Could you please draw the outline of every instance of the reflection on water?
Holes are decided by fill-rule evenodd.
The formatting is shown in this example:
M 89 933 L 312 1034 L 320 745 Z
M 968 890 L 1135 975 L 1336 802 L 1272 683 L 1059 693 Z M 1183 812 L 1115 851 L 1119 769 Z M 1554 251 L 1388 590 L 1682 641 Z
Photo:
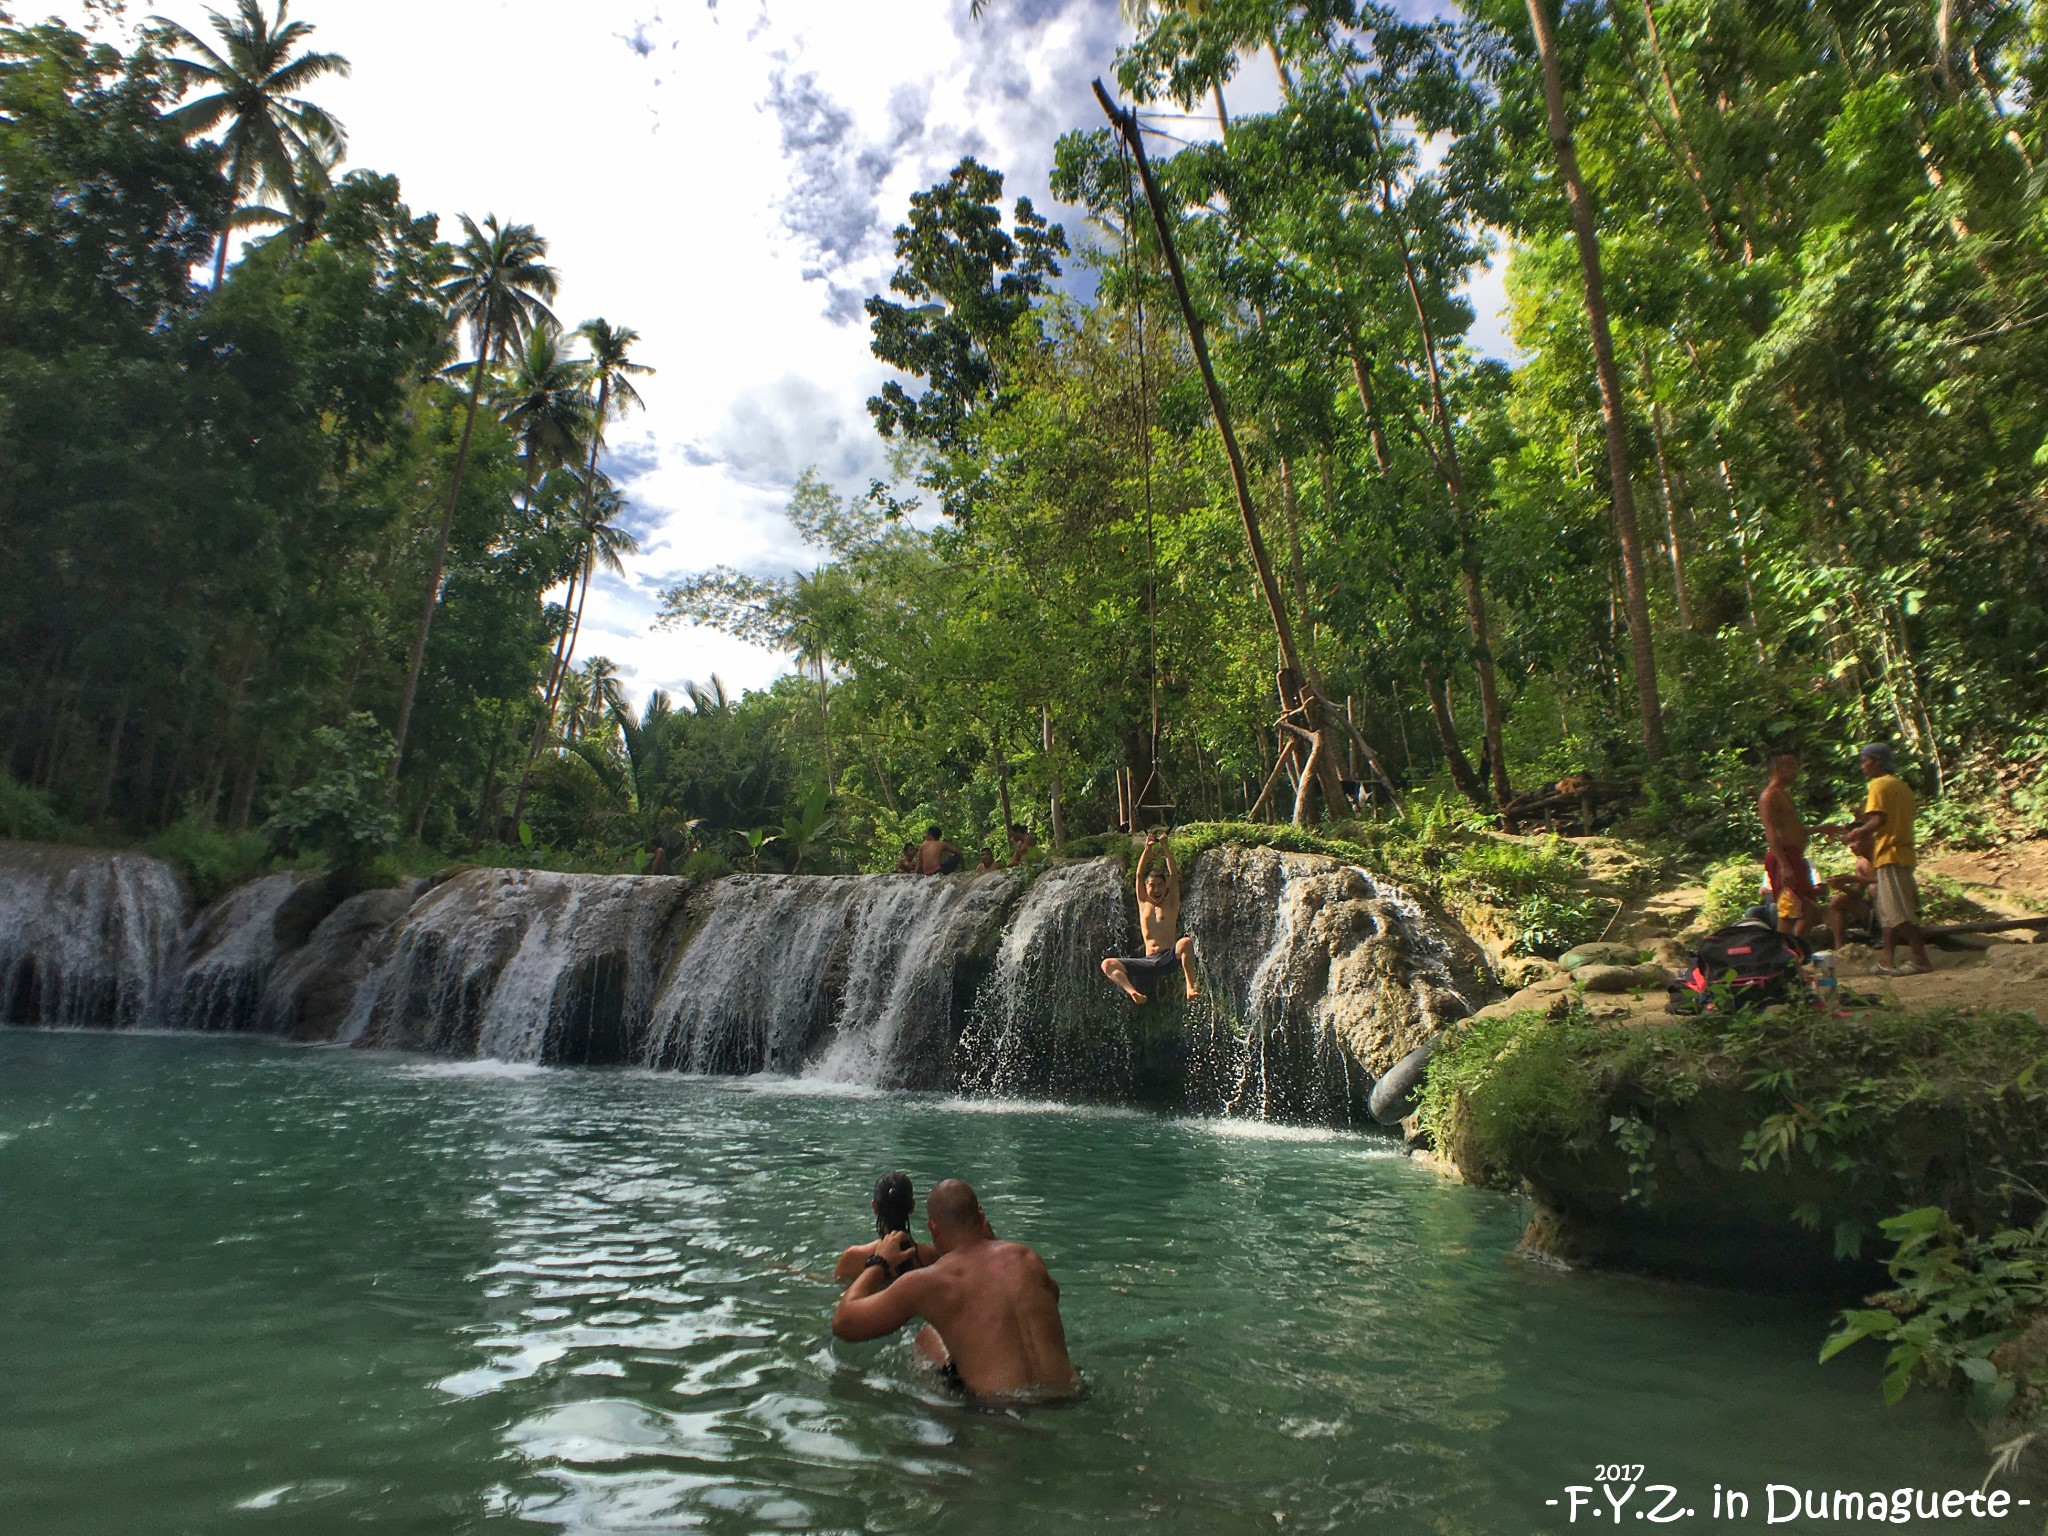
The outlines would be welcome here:
M 1665 1482 L 1860 1487 L 1973 1484 L 1981 1468 L 1975 1440 L 1936 1403 L 1883 1410 L 1868 1368 L 1812 1364 L 1823 1318 L 1787 1305 L 1543 1270 L 1507 1258 L 1522 1215 L 1512 1201 L 1437 1183 L 1382 1140 L 1047 1106 L 821 1092 L 817 1083 L 433 1066 L 345 1051 L 285 1051 L 243 1042 L 0 1035 L 1 1294 L 0 1528 L 61 1535 L 122 1529 L 148 1508 L 162 1531 L 553 1528 L 569 1531 L 1517 1531 L 1562 1528 L 1543 1501 L 1605 1461 L 1640 1461 Z M 867 1230 L 866 1187 L 889 1166 L 974 1180 L 1001 1232 L 1039 1245 L 1059 1279 L 1085 1399 L 1048 1410 L 969 1409 L 937 1389 L 900 1340 L 849 1348 L 829 1339 L 832 1256 Z

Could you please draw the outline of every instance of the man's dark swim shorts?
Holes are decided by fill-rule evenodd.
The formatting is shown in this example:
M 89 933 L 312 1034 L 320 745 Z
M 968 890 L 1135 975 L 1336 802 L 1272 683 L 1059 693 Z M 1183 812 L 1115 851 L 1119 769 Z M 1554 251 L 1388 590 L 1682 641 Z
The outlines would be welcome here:
M 1181 972 L 1180 959 L 1172 949 L 1157 954 L 1138 957 L 1116 957 L 1127 972 L 1133 986 L 1150 997 L 1157 986 Z

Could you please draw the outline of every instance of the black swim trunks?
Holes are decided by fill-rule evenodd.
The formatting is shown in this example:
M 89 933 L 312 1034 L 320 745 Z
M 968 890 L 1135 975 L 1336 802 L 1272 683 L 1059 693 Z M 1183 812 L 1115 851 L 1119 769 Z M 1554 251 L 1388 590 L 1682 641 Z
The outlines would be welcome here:
M 1129 975 L 1132 985 L 1149 997 L 1158 986 L 1180 972 L 1181 968 L 1179 957 L 1172 949 L 1156 954 L 1138 957 L 1116 957 Z

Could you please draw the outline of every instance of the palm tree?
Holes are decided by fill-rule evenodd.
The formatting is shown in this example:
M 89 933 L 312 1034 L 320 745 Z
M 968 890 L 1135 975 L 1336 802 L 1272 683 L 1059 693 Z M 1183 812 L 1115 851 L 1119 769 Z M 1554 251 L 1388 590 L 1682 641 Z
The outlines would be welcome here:
M 630 350 L 640 339 L 637 331 L 629 327 L 614 327 L 601 318 L 585 322 L 577 331 L 590 348 L 589 375 L 596 383 L 596 404 L 585 469 L 585 503 L 582 520 L 592 539 L 599 524 L 593 521 L 593 504 L 598 488 L 597 460 L 603 444 L 605 425 L 635 408 L 645 408 L 632 379 L 653 374 L 653 368 L 629 361 Z M 549 682 L 546 718 L 551 724 L 562 672 L 573 661 L 574 638 L 565 649 L 558 649 Z M 583 559 L 583 591 L 570 594 L 576 598 L 576 629 L 580 631 L 583 597 L 587 597 L 590 555 L 588 538 Z
M 593 500 L 586 498 L 586 519 L 579 534 L 582 550 L 571 584 L 576 594 L 573 617 L 565 607 L 565 621 L 556 652 L 558 668 L 529 747 L 529 754 L 515 802 L 514 821 L 522 814 L 533 766 L 553 726 L 583 618 L 584 606 L 597 569 L 616 575 L 624 575 L 624 557 L 637 553 L 639 547 L 634 535 L 614 521 L 626 504 L 623 497 L 607 483 Z
M 167 119 L 190 138 L 227 128 L 220 148 L 236 208 L 260 184 L 290 202 L 302 163 L 317 158 L 323 143 L 337 161 L 347 138 L 340 124 L 327 112 L 295 94 L 322 76 L 350 74 L 349 60 L 335 53 L 296 53 L 315 29 L 311 24 L 287 20 L 289 0 L 279 0 L 275 22 L 264 15 L 257 0 L 238 0 L 235 16 L 208 13 L 224 49 L 218 51 L 186 27 L 158 16 L 151 19 L 155 41 L 195 55 L 168 59 L 170 76 L 181 93 L 197 85 L 212 91 L 177 108 Z M 232 216 L 219 236 L 213 274 L 216 292 L 224 281 Z
M 583 549 L 564 599 L 565 614 L 574 603 L 574 619 L 559 637 L 545 686 L 542 711 L 529 746 L 525 772 L 529 776 L 555 721 L 563 679 L 571 665 L 595 561 L 616 574 L 623 574 L 619 555 L 637 552 L 637 543 L 610 523 L 609 515 L 600 518 L 595 504 L 602 478 L 596 469 L 607 423 L 645 404 L 631 380 L 654 373 L 651 367 L 629 361 L 630 350 L 641 338 L 631 327 L 615 327 L 599 317 L 584 323 L 577 331 L 591 349 L 586 374 L 597 386 L 584 475 L 585 497 L 581 521 L 585 532 Z M 598 561 L 594 545 L 601 529 L 612 535 L 612 545 Z M 524 775 L 518 804 L 524 801 Z
M 285 234 L 289 251 L 296 253 L 312 243 L 322 233 L 334 190 L 334 174 L 343 159 L 343 146 L 324 137 L 314 135 L 307 140 L 307 152 L 296 162 L 294 182 L 269 204 L 243 206 L 231 216 L 230 227 L 280 230 Z
M 567 464 L 578 452 L 591 426 L 593 400 L 587 386 L 590 378 L 589 364 L 566 354 L 559 328 L 549 323 L 532 327 L 502 386 L 505 404 L 503 418 L 520 446 L 529 496 L 541 476 L 552 468 Z
M 469 327 L 475 341 L 476 359 L 469 364 L 470 386 L 465 422 L 439 527 L 436 551 L 398 715 L 389 777 L 395 784 L 402 760 L 429 634 L 439 598 L 453 518 L 459 499 L 486 373 L 510 351 L 521 346 L 536 327 L 555 323 L 546 303 L 558 290 L 557 272 L 545 262 L 548 244 L 529 224 L 501 225 L 493 215 L 481 227 L 464 214 L 465 239 L 452 261 L 452 274 L 440 287 L 454 328 Z

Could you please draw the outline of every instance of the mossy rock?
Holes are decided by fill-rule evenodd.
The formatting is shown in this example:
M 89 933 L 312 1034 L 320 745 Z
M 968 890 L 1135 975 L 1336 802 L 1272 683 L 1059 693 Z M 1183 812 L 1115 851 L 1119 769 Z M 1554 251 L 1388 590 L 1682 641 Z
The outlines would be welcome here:
M 1570 971 L 1577 972 L 1586 967 L 1599 966 L 1633 966 L 1640 950 L 1633 944 L 1598 942 L 1577 946 L 1558 957 L 1560 963 Z

